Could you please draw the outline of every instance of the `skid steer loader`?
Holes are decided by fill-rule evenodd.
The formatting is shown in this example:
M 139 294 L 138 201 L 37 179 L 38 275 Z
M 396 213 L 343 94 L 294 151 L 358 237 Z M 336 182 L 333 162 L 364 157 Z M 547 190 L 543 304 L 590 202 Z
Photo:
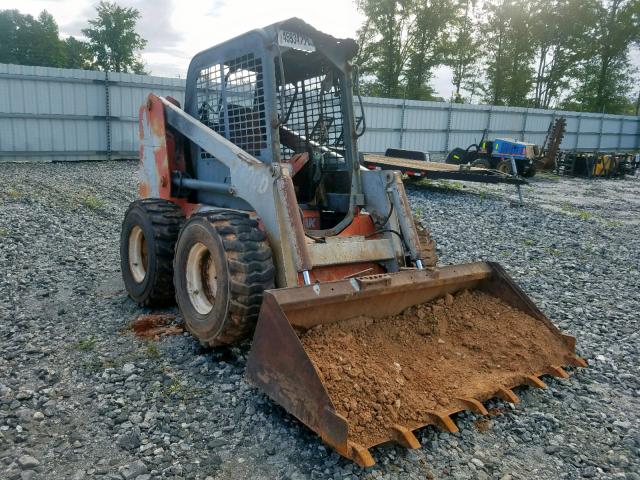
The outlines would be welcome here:
M 206 347 L 228 345 L 254 335 L 246 369 L 246 378 L 322 437 L 335 451 L 365 467 L 374 463 L 369 447 L 392 440 L 411 449 L 420 446 L 412 431 L 430 424 L 455 432 L 450 415 L 465 410 L 487 413 L 481 402 L 494 397 L 516 402 L 512 388 L 525 384 L 542 387 L 541 375 L 567 376 L 563 365 L 586 365 L 575 353 L 575 339 L 561 334 L 496 263 L 482 263 L 437 267 L 433 241 L 416 227 L 398 171 L 363 171 L 358 164 L 357 139 L 364 133 L 366 122 L 355 122 L 355 109 L 364 120 L 362 101 L 358 93 L 356 68 L 350 62 L 358 50 L 354 40 L 333 38 L 294 18 L 248 33 L 195 55 L 188 69 L 184 109 L 173 99 L 151 94 L 140 110 L 140 199 L 130 205 L 122 225 L 120 254 L 124 282 L 131 298 L 145 307 L 177 303 L 188 331 Z M 483 294 L 495 298 L 506 317 L 522 312 L 534 325 L 525 335 L 518 323 L 504 324 L 491 308 L 483 310 L 484 335 L 467 312 L 450 313 L 454 301 L 475 303 Z M 413 313 L 428 323 L 450 318 L 449 330 L 471 337 L 456 343 L 438 323 L 430 334 L 422 324 L 413 329 Z M 354 349 L 328 343 L 325 354 L 314 339 L 332 332 Z M 521 351 L 502 350 L 489 344 L 509 337 Z M 394 384 L 380 384 L 388 368 L 400 376 Z M 358 365 L 347 357 L 359 347 L 366 359 Z M 379 411 L 358 416 L 356 408 L 372 404 Z M 414 412 L 409 415 L 403 409 L 404 402 L 413 402 Z M 451 348 L 466 348 L 465 352 L 442 350 L 448 341 Z M 428 358 L 419 353 L 433 348 L 437 355 Z M 442 366 L 456 360 L 456 373 Z M 444 373 L 437 382 L 430 372 Z M 406 343 L 419 330 L 423 336 Z M 359 377 L 358 383 L 339 383 Z M 485 351 L 489 360 L 478 358 Z

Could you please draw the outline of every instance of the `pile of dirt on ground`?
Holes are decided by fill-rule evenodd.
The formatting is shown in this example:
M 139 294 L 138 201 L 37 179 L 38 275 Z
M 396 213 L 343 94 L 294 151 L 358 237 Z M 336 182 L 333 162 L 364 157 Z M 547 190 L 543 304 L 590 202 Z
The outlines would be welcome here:
M 160 336 L 173 335 L 181 335 L 184 331 L 183 325 L 175 325 L 176 316 L 172 314 L 146 314 L 138 316 L 130 325 L 135 335 L 141 338 L 159 340 Z
M 570 352 L 560 336 L 553 332 L 543 323 L 508 305 L 501 300 L 482 292 L 463 291 L 455 296 L 448 295 L 431 303 L 413 306 L 396 316 L 381 319 L 361 318 L 315 327 L 302 335 L 301 340 L 321 377 L 338 412 L 349 420 L 350 439 L 364 446 L 370 446 L 390 438 L 388 429 L 395 423 L 414 430 L 428 423 L 429 412 L 448 412 L 455 408 L 458 398 L 480 398 L 512 383 L 514 376 L 539 374 L 549 366 L 566 364 L 566 359 Z

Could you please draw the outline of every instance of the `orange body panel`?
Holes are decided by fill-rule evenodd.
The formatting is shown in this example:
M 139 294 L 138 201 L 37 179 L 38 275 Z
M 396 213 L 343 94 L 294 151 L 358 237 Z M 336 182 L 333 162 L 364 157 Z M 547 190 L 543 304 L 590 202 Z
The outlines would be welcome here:
M 173 197 L 171 191 L 171 172 L 180 171 L 185 172 L 184 150 L 177 147 L 175 135 L 167 130 L 163 105 L 157 96 L 151 94 L 145 104 L 141 106 L 139 111 L 140 167 L 140 173 L 139 194 L 141 198 L 161 198 L 170 200 L 180 206 L 188 218 L 200 205 L 188 202 L 186 199 Z

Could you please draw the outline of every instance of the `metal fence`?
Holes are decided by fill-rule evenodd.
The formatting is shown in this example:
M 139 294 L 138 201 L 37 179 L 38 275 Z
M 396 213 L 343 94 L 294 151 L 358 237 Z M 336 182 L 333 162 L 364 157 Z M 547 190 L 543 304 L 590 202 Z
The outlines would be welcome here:
M 100 160 L 105 159 L 136 158 L 138 154 L 137 111 L 149 92 L 172 96 L 182 102 L 184 97 L 184 80 L 140 75 L 0 64 L 0 161 Z M 567 117 L 567 131 L 561 148 L 568 150 L 595 151 L 621 151 L 638 150 L 640 146 L 640 117 L 621 116 L 559 111 L 376 98 L 363 98 L 368 132 L 359 140 L 360 151 L 379 153 L 390 147 L 441 153 L 479 141 L 484 131 L 492 138 L 501 137 L 515 138 L 538 144 L 543 143 L 550 121 L 559 116 Z

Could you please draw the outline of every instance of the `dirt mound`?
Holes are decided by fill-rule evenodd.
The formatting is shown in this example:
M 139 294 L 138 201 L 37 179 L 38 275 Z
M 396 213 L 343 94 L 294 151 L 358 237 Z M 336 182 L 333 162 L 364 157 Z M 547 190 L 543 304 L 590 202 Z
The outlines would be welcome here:
M 172 323 L 176 320 L 176 315 L 170 314 L 147 314 L 145 315 L 140 315 L 132 322 L 131 327 L 134 333 L 137 337 L 157 340 L 164 335 L 179 335 L 183 333 L 184 329 L 182 325 L 176 325 Z
M 515 375 L 529 375 L 539 373 L 551 365 L 565 364 L 569 351 L 562 339 L 537 320 L 485 293 L 464 291 L 455 296 L 449 295 L 432 303 L 411 307 L 397 316 L 381 319 L 362 318 L 316 327 L 302 335 L 301 340 L 324 382 L 337 411 L 349 420 L 350 439 L 368 447 L 390 438 L 389 429 L 394 423 L 413 429 L 425 425 L 432 411 L 447 413 L 455 409 L 457 398 L 480 398 L 511 382 Z

